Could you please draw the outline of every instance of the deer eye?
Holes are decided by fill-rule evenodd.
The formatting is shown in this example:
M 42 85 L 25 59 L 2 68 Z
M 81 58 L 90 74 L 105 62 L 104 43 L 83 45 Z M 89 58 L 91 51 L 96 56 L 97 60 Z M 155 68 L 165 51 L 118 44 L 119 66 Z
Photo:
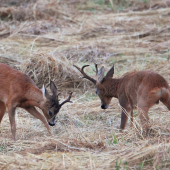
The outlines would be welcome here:
M 97 90 L 96 89 L 96 94 L 99 95 L 99 91 Z
M 52 116 L 53 115 L 51 111 L 49 111 L 49 115 Z

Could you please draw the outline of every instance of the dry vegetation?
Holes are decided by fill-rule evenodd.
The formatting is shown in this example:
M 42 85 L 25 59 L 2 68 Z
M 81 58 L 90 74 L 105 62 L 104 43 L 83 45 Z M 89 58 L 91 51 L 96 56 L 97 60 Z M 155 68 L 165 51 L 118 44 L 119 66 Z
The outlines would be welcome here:
M 128 71 L 149 69 L 157 72 L 164 76 L 169 82 L 170 78 L 170 54 L 169 50 L 170 42 L 170 1 L 163 0 L 159 1 L 153 0 L 114 0 L 116 1 L 106 0 L 6 0 L 1 0 L 0 9 L 0 62 L 5 63 L 29 75 L 37 84 L 41 88 L 43 83 L 48 86 L 50 79 L 55 81 L 61 93 L 61 100 L 65 98 L 70 90 L 74 90 L 74 94 L 72 99 L 73 103 L 65 105 L 57 116 L 57 122 L 56 126 L 51 128 L 53 136 L 49 136 L 45 128 L 41 122 L 22 110 L 18 108 L 16 117 L 17 129 L 17 140 L 15 143 L 11 137 L 10 126 L 7 113 L 3 119 L 0 128 L 0 169 L 72 169 L 147 169 L 169 169 L 170 165 L 170 114 L 166 107 L 160 103 L 152 108 L 149 115 L 152 129 L 147 136 L 142 134 L 142 131 L 135 125 L 139 123 L 138 113 L 134 111 L 135 119 L 135 123 L 133 128 L 129 127 L 130 121 L 124 132 L 119 131 L 121 109 L 116 99 L 113 99 L 110 108 L 106 110 L 100 109 L 100 101 L 94 92 L 93 85 L 89 82 L 79 78 L 80 74 L 72 65 L 76 64 L 80 66 L 87 63 L 91 65 L 87 71 L 90 75 L 94 75 L 93 68 L 93 62 L 104 65 L 107 71 L 114 62 L 116 70 L 115 77 L 119 77 Z

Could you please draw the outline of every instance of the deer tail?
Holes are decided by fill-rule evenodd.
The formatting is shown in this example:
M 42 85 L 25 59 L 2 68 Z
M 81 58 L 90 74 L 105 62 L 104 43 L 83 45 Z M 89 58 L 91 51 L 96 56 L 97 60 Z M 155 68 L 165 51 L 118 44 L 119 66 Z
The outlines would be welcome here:
M 170 98 L 169 89 L 165 88 L 161 88 L 160 93 L 159 91 L 160 100 L 170 111 Z
M 161 88 L 154 88 L 154 89 L 150 91 L 150 95 L 148 96 L 152 96 L 159 99 L 160 98 L 164 96 L 164 95 L 168 93 L 169 95 L 169 90 L 167 88 L 163 87 Z

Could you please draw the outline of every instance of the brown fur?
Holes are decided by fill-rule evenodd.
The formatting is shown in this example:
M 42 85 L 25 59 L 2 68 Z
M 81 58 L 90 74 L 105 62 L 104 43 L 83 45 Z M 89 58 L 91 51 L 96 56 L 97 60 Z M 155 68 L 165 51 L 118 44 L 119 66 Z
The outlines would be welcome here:
M 58 98 L 57 89 L 52 81 L 50 84 L 51 88 L 53 95 L 54 96 L 50 96 L 45 88 L 44 87 L 45 94 L 39 89 L 38 89 L 33 81 L 26 75 L 12 68 L 7 65 L 0 63 L 0 123 L 6 111 L 6 107 L 8 108 L 8 112 L 11 128 L 12 136 L 15 141 L 16 128 L 15 121 L 15 113 L 16 107 L 20 107 L 25 109 L 26 110 L 31 114 L 42 121 L 46 127 L 49 133 L 51 134 L 50 129 L 48 123 L 52 126 L 56 123 L 54 123 L 55 116 L 58 112 L 61 107 L 61 106 L 58 101 Z M 43 111 L 44 116 L 40 113 L 39 113 L 35 107 L 35 106 L 39 108 Z M 69 101 L 68 99 L 62 103 L 64 103 Z M 52 120 L 53 118 L 53 124 L 52 122 L 51 124 Z M 70 96 L 69 100 L 72 97 Z
M 139 115 L 143 128 L 149 128 L 148 121 L 149 119 L 148 114 L 148 110 L 155 104 L 159 103 L 160 100 L 170 111 L 170 102 L 169 87 L 167 81 L 160 75 L 154 72 L 150 71 L 143 71 L 128 73 L 124 76 L 121 78 L 117 79 L 113 79 L 112 77 L 114 73 L 114 65 L 99 83 L 98 81 L 95 82 L 93 81 L 96 87 L 96 93 L 99 97 L 101 100 L 101 105 L 102 109 L 106 109 L 108 108 L 111 101 L 112 97 L 118 98 L 120 104 L 123 109 L 122 108 L 121 119 L 121 123 L 120 128 L 123 129 L 125 128 L 127 120 L 127 117 L 126 112 L 131 113 L 131 120 L 133 123 L 133 109 L 137 107 Z M 84 73 L 83 68 L 82 70 L 76 66 L 83 75 Z
M 127 112 L 131 112 L 132 122 L 133 120 L 133 109 L 137 107 L 138 109 L 140 119 L 143 126 L 144 127 L 148 128 L 148 112 L 149 108 L 153 106 L 154 104 L 159 102 L 159 100 L 161 101 L 170 109 L 169 91 L 169 87 L 168 84 L 164 78 L 160 75 L 156 73 L 149 71 L 138 71 L 140 72 L 136 72 L 130 73 L 123 77 L 119 79 L 112 79 L 104 78 L 103 82 L 96 86 L 100 93 L 101 89 L 103 89 L 104 93 L 100 94 L 103 98 L 102 101 L 104 105 L 109 105 L 110 102 L 104 102 L 108 100 L 107 99 L 107 98 L 114 97 L 118 98 L 120 104 Z M 120 129 L 124 129 L 127 121 L 127 116 L 124 110 L 122 110 L 121 121 Z

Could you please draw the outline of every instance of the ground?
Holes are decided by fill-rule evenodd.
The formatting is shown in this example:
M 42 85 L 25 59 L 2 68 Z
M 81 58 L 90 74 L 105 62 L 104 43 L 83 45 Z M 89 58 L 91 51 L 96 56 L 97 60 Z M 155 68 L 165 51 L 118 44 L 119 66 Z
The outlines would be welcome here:
M 100 101 L 95 92 L 94 86 L 87 80 L 82 80 L 81 75 L 73 66 L 73 64 L 80 66 L 90 64 L 89 69 L 86 69 L 87 73 L 93 77 L 94 62 L 104 66 L 107 72 L 114 63 L 115 67 L 115 72 L 114 77 L 120 77 L 127 72 L 142 70 L 152 70 L 162 75 L 170 83 L 170 64 L 169 60 L 170 56 L 169 48 L 170 42 L 170 1 L 142 0 L 135 1 L 131 0 L 108 1 L 104 0 L 86 0 L 59 1 L 48 0 L 28 1 L 11 0 L 2 2 L 0 6 L 0 62 L 7 64 L 30 76 L 36 83 L 40 89 L 44 83 L 48 87 L 50 80 L 53 80 L 61 93 L 60 98 L 62 102 L 67 97 L 69 91 L 73 91 L 72 103 L 65 104 L 60 111 L 57 117 L 57 122 L 55 126 L 51 127 L 52 135 L 51 137 L 42 123 L 20 108 L 16 112 L 17 136 L 16 134 L 17 141 L 13 141 L 10 129 L 10 125 L 7 112 L 1 122 L 0 131 L 0 169 L 96 169 L 168 169 L 170 165 L 169 157 L 170 143 L 170 122 L 168 109 L 161 103 L 151 108 L 149 112 L 150 123 L 152 128 L 148 135 L 143 134 L 140 128 L 140 123 L 137 111 L 134 111 L 135 123 L 131 129 L 129 120 L 125 130 L 121 133 L 119 129 L 121 109 L 117 100 L 113 98 L 109 108 L 105 110 L 100 109 Z

